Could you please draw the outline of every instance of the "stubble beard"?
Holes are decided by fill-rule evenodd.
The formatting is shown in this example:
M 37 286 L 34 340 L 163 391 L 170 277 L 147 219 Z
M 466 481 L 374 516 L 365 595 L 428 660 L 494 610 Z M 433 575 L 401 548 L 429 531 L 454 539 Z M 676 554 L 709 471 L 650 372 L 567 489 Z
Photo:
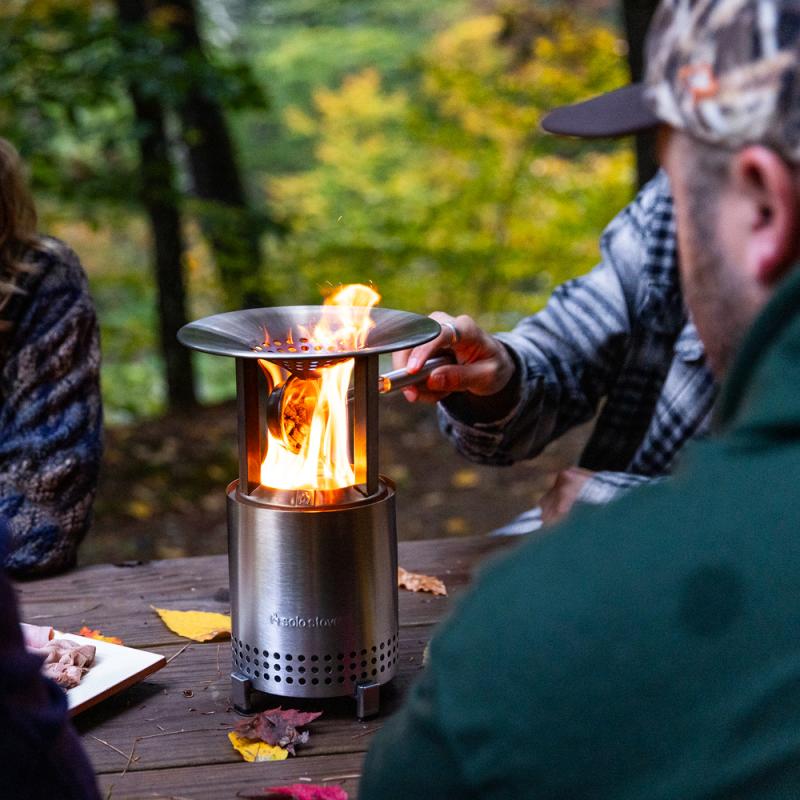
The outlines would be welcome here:
M 719 209 L 699 208 L 692 208 L 688 217 L 686 234 L 681 259 L 688 267 L 680 272 L 684 297 L 705 348 L 707 361 L 716 378 L 721 379 L 730 367 L 750 322 L 744 297 L 737 277 L 738 272 L 724 255 L 713 220 Z

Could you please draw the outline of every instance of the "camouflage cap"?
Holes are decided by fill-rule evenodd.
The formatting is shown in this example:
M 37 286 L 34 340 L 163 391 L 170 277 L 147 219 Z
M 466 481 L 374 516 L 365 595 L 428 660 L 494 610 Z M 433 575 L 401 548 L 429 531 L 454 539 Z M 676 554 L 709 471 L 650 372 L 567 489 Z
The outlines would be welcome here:
M 643 82 L 576 105 L 555 110 L 543 120 L 542 126 L 551 132 L 582 136 L 618 136 L 666 123 L 700 139 L 728 147 L 738 147 L 748 143 L 768 144 L 789 160 L 800 161 L 800 0 L 662 0 L 649 29 L 646 48 L 646 76 Z

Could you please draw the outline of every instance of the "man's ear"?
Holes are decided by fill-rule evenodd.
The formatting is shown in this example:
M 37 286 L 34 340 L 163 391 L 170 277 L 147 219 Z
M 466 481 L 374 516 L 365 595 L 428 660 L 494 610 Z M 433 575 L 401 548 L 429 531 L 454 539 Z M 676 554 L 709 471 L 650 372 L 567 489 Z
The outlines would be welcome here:
M 764 287 L 771 287 L 780 280 L 791 267 L 798 256 L 798 235 L 800 231 L 800 210 L 793 171 L 774 151 L 766 147 L 753 145 L 745 148 L 735 154 L 731 166 L 730 177 L 732 186 L 746 205 L 745 223 L 748 228 L 746 232 L 745 256 L 754 279 Z

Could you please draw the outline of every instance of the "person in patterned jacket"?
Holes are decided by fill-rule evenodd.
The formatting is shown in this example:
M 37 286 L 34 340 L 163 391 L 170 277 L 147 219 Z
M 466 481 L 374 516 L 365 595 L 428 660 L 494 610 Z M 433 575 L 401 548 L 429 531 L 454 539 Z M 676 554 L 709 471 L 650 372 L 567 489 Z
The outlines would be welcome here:
M 511 332 L 489 335 L 465 314 L 455 318 L 441 311 L 430 315 L 442 324 L 442 334 L 429 343 L 394 356 L 396 365 L 415 371 L 436 349 L 451 347 L 460 363 L 435 369 L 424 386 L 405 389 L 407 400 L 437 402 L 440 427 L 465 457 L 482 464 L 507 465 L 537 456 L 545 446 L 573 427 L 599 416 L 577 466 L 561 472 L 539 507 L 525 513 L 496 533 L 525 533 L 562 518 L 576 502 L 601 506 L 631 488 L 660 479 L 669 474 L 682 447 L 691 439 L 707 435 L 717 387 L 706 361 L 703 345 L 686 310 L 680 288 L 672 199 L 667 176 L 661 171 L 610 224 L 601 237 L 602 260 L 594 270 L 557 288 L 543 311 L 522 320 Z
M 71 567 L 76 561 L 77 548 L 89 525 L 100 463 L 102 421 L 99 382 L 100 353 L 97 320 L 89 294 L 86 277 L 75 253 L 61 241 L 36 234 L 36 214 L 15 149 L 6 141 L 0 139 L 0 516 L 7 520 L 9 533 L 4 565 L 13 575 L 42 575 Z

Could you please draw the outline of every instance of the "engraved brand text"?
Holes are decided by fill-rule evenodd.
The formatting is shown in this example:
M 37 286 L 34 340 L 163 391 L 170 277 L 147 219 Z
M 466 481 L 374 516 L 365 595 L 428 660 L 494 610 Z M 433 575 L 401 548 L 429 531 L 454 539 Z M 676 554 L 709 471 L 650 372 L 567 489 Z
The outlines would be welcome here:
M 282 616 L 276 613 L 272 613 L 270 617 L 270 623 L 280 627 L 308 628 L 333 627 L 337 625 L 338 621 L 338 617 L 302 617 L 298 616 L 288 617 Z

